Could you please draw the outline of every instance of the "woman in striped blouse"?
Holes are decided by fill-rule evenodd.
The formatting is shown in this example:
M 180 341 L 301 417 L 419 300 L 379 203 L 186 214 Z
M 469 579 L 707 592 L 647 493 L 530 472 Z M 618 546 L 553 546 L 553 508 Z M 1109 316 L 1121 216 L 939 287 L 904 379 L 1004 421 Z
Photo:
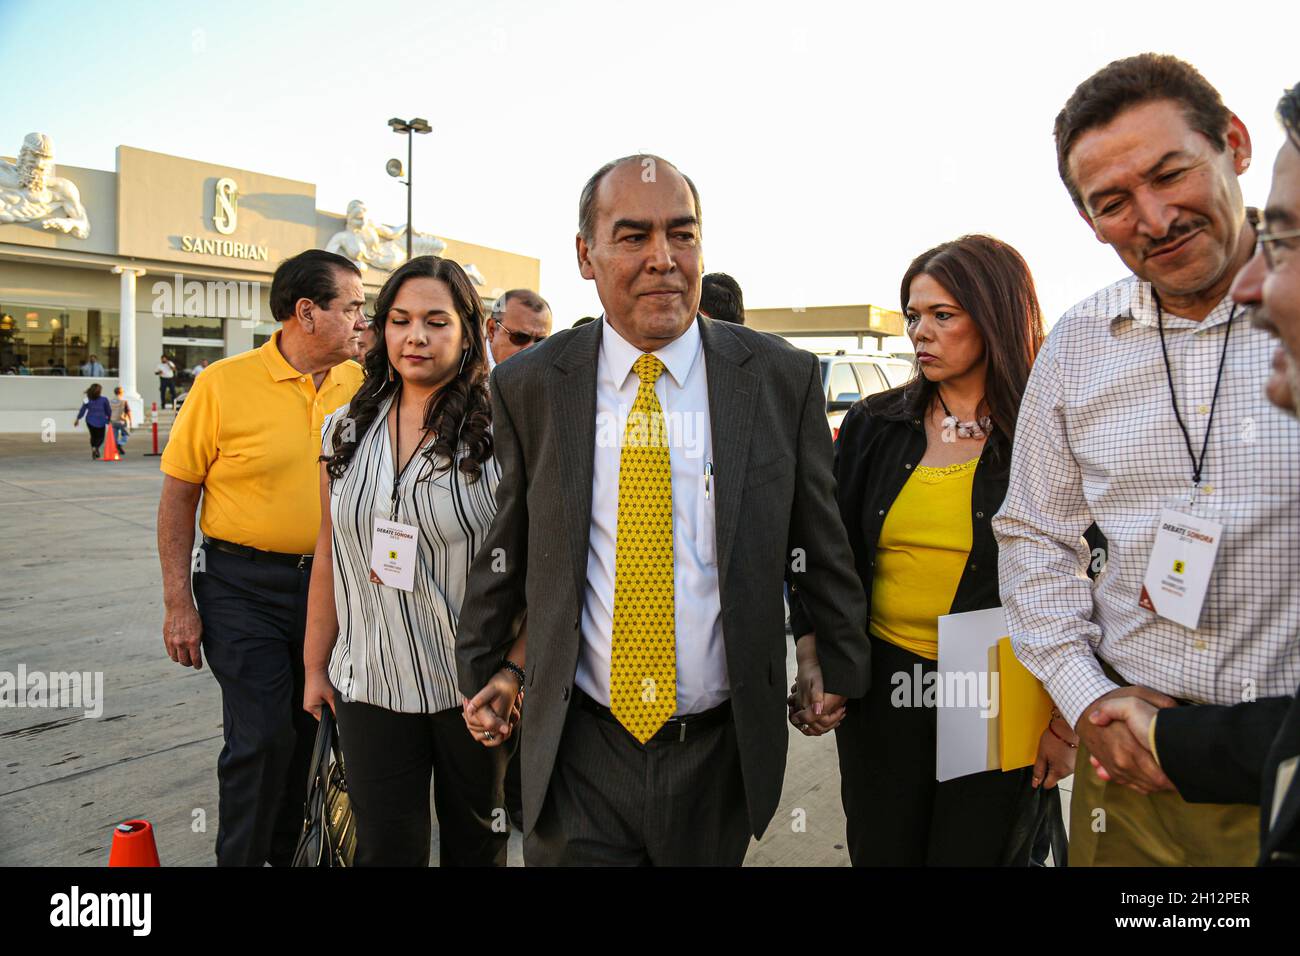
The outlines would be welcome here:
M 508 828 L 504 826 L 503 778 L 511 747 L 484 748 L 466 735 L 456 685 L 454 639 L 469 567 L 494 515 L 499 469 L 493 457 L 481 304 L 462 268 L 450 260 L 422 255 L 397 269 L 381 289 L 375 305 L 375 344 L 365 357 L 366 379 L 351 403 L 327 418 L 323 431 L 322 519 L 311 579 L 305 654 L 305 708 L 318 715 L 324 703 L 335 711 L 358 830 L 356 865 L 427 865 L 430 845 L 429 785 L 432 774 L 442 865 L 505 865 Z

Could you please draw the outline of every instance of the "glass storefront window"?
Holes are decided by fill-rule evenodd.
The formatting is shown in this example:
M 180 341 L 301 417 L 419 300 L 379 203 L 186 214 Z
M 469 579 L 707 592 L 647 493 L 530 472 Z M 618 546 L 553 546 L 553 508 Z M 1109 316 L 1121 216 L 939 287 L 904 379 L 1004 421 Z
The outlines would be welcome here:
M 258 323 L 254 329 L 253 342 L 253 348 L 259 348 L 272 337 L 273 333 L 279 328 L 279 323 L 272 321 L 268 322 L 264 321 Z
M 14 303 L 0 303 L 0 373 L 8 375 L 81 375 L 114 376 L 118 375 L 119 314 L 115 311 L 25 305 Z
M 164 338 L 205 339 L 222 340 L 224 336 L 222 319 L 218 317 L 172 316 L 164 316 L 162 320 L 162 334 Z

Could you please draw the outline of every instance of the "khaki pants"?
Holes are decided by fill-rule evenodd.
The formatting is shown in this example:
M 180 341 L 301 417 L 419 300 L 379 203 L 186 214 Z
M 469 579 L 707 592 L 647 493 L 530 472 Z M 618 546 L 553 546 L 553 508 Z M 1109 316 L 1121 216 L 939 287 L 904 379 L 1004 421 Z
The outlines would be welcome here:
M 1070 811 L 1069 864 L 1075 866 L 1253 866 L 1259 854 L 1259 809 L 1255 806 L 1187 803 L 1175 791 L 1164 791 L 1144 796 L 1122 785 L 1102 781 L 1091 764 L 1086 746 L 1079 742 Z

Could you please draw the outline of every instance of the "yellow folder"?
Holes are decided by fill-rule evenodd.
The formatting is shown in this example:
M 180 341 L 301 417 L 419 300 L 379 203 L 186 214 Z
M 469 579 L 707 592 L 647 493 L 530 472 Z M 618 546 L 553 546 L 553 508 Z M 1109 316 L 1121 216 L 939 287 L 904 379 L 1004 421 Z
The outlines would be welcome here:
M 1002 771 L 1009 771 L 1033 764 L 1036 758 L 1039 739 L 1049 723 L 1053 703 L 1040 683 L 1014 655 L 1009 637 L 1002 637 L 997 644 L 999 683 L 999 713 L 998 717 L 1000 762 Z

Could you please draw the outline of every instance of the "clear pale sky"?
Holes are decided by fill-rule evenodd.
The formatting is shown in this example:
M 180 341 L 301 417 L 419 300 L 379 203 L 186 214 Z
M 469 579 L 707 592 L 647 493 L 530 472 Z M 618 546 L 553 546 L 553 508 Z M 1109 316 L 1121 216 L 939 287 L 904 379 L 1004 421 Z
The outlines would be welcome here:
M 363 198 L 377 220 L 405 221 L 405 188 L 383 172 L 389 156 L 405 157 L 405 141 L 386 128 L 389 116 L 424 116 L 435 130 L 415 143 L 416 228 L 541 258 L 541 293 L 551 301 L 559 328 L 600 309 L 593 285 L 578 277 L 573 252 L 577 197 L 584 180 L 606 159 L 642 150 L 663 154 L 694 178 L 702 194 L 706 267 L 735 275 L 750 307 L 872 303 L 898 308 L 898 279 L 914 254 L 965 232 L 991 232 L 1019 248 L 1033 269 L 1049 320 L 1124 269 L 1081 223 L 1055 173 L 1052 119 L 1077 83 L 1112 59 L 1148 50 L 1177 54 L 1199 67 L 1253 132 L 1256 161 L 1242 180 L 1247 203 L 1262 204 L 1281 134 L 1272 112 L 1282 89 L 1300 81 L 1300 3 L 1280 2 L 921 3 L 615 2 L 337 2 L 107 3 L 0 0 L 0 154 L 13 155 L 31 130 L 51 135 L 58 163 L 113 170 L 119 143 L 316 183 L 319 207 L 341 213 L 351 198 Z

